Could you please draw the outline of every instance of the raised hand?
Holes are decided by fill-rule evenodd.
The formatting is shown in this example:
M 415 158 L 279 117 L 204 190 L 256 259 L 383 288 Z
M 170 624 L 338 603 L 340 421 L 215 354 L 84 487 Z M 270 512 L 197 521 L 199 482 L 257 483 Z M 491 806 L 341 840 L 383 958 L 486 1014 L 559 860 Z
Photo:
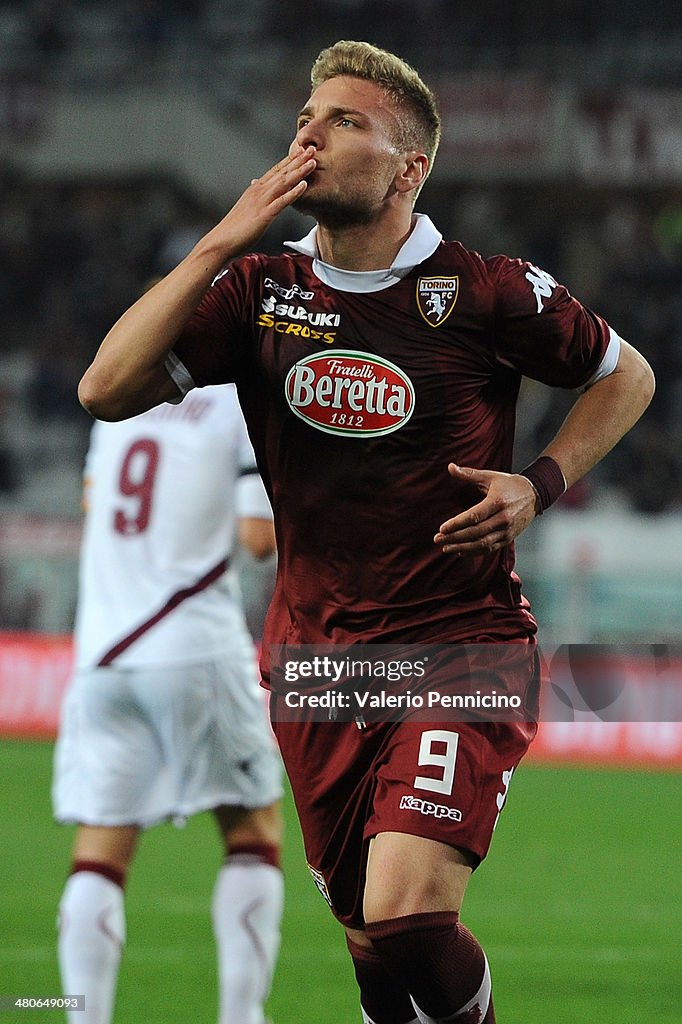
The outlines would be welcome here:
M 227 263 L 253 245 L 279 213 L 298 198 L 306 189 L 306 178 L 315 168 L 314 147 L 292 146 L 289 154 L 261 177 L 253 180 L 226 216 L 204 236 L 178 266 L 145 293 L 121 316 L 108 333 L 79 385 L 79 398 L 84 407 L 99 418 L 116 420 L 140 413 L 164 401 L 177 397 L 177 387 L 165 369 L 166 357 L 214 278 Z
M 434 541 L 446 553 L 458 556 L 480 554 L 507 546 L 526 528 L 535 517 L 535 491 L 529 480 L 519 475 L 457 466 L 452 462 L 448 467 L 448 471 L 455 482 L 475 486 L 482 493 L 481 501 L 442 524 L 434 537 Z
M 316 167 L 315 146 L 304 147 L 293 145 L 288 155 L 275 165 L 261 177 L 253 180 L 223 219 L 205 236 L 204 244 L 223 250 L 226 256 L 232 258 L 250 248 L 262 235 L 279 213 L 294 202 L 305 192 L 307 185 L 306 178 Z

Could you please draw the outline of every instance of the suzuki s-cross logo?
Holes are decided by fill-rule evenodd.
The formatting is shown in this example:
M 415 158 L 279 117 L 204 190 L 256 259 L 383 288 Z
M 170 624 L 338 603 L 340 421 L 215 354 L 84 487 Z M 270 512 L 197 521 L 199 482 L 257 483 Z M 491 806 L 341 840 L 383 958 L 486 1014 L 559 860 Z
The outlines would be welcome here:
M 387 434 L 400 428 L 408 421 L 413 412 L 415 399 L 412 382 L 398 366 L 377 356 L 354 351 L 338 351 L 333 353 L 314 353 L 293 365 L 285 380 L 285 395 L 292 412 L 307 423 L 324 432 L 349 436 L 373 436 Z
M 420 277 L 417 282 L 416 297 L 419 310 L 422 316 L 431 327 L 438 327 L 448 318 L 456 303 L 459 289 L 459 276 L 447 277 L 434 276 L 432 277 Z

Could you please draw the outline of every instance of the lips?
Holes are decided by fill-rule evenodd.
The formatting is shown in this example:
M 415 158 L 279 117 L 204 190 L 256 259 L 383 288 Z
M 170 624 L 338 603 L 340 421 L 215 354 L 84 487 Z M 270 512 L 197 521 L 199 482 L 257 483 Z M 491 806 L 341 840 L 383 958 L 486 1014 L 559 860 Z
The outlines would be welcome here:
M 305 179 L 309 186 L 316 183 L 319 179 L 318 178 L 319 171 L 321 170 L 318 166 L 308 174 Z

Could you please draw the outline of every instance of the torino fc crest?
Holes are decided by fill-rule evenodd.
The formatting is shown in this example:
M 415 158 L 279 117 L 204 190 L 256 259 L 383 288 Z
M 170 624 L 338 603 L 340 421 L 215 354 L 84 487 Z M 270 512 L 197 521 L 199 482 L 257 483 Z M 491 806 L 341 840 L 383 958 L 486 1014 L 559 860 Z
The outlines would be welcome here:
M 438 327 L 443 324 L 452 311 L 457 300 L 459 287 L 459 276 L 447 277 L 434 276 L 418 278 L 416 293 L 417 305 L 422 316 L 431 327 Z

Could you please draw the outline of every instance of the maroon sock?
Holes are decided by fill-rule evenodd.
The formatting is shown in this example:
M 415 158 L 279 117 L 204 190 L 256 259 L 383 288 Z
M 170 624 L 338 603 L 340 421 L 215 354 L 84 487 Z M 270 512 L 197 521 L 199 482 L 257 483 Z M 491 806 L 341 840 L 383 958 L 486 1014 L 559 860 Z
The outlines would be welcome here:
M 409 994 L 400 981 L 387 970 L 380 956 L 370 948 L 360 946 L 347 937 L 347 945 L 352 958 L 360 994 L 362 1008 L 375 1024 L 412 1024 L 416 1016 Z
M 99 874 L 110 880 L 123 889 L 125 884 L 125 872 L 119 868 L 105 862 L 93 860 L 77 859 L 73 862 L 71 869 L 71 874 L 83 871 Z
M 451 1017 L 459 1023 L 458 1012 L 463 1010 L 480 991 L 485 973 L 485 958 L 482 948 L 469 930 L 459 923 L 457 912 L 434 912 L 406 916 L 372 923 L 366 926 L 366 933 L 389 970 L 401 978 L 418 1007 L 424 1014 L 437 1020 Z M 481 1006 L 477 1001 L 461 1017 L 461 1024 L 496 1024 L 492 1000 L 486 1005 L 486 995 L 483 991 Z
M 244 843 L 233 844 L 229 848 L 228 860 L 232 860 L 239 857 L 245 859 L 249 858 L 253 861 L 259 861 L 270 865 L 276 868 L 280 868 L 280 847 L 277 845 L 263 842 L 250 844 Z

